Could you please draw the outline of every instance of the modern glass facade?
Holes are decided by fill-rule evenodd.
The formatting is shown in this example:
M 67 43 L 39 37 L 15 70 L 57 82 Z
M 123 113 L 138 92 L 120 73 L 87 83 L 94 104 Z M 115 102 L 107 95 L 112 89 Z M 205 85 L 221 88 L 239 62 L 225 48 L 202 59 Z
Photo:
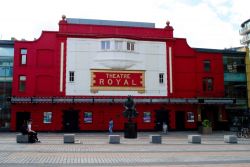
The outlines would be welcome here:
M 231 130 L 236 131 L 238 126 L 242 126 L 242 124 L 246 116 L 244 115 L 248 112 L 247 97 L 247 88 L 246 69 L 246 65 L 245 60 L 246 52 L 241 52 L 229 51 L 223 55 L 224 74 L 225 96 L 226 97 L 231 98 L 235 98 L 236 100 L 236 105 L 228 105 L 226 106 L 226 110 L 229 114 L 229 125 Z
M 14 45 L 14 41 L 10 41 L 0 40 L 0 131 L 9 129 L 10 119 L 10 111 L 11 113 L 10 107 L 10 103 L 7 101 L 8 97 L 11 97 L 12 84 L 13 68 Z
M 247 111 L 244 117 L 242 117 L 242 121 L 247 122 L 248 125 L 246 126 L 250 127 L 250 108 L 249 110 L 250 104 L 250 72 L 250 58 L 249 54 L 250 42 L 250 19 L 248 19 L 241 24 L 240 35 L 242 35 L 243 38 L 240 40 L 241 44 L 245 45 L 246 55 L 245 61 L 246 63 L 246 72 L 247 84 L 248 90 L 247 88 L 248 102 L 248 113 Z
M 239 32 L 240 32 L 240 36 L 241 34 L 243 38 L 240 40 L 241 44 L 242 44 L 248 47 L 249 49 L 250 45 L 250 19 L 247 20 L 241 24 L 241 28 Z

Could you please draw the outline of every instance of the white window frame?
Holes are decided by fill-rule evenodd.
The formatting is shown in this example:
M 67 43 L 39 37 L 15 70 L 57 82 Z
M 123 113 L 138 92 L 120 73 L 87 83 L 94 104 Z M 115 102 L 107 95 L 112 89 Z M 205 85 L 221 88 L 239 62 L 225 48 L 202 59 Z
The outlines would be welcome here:
M 28 55 L 24 54 L 22 55 L 21 56 L 21 65 L 26 65 L 27 61 L 27 56 Z
M 27 63 L 27 49 L 23 48 L 23 50 L 22 48 L 20 52 L 21 54 L 21 62 L 20 60 L 21 65 L 26 65 Z
M 110 48 L 111 42 L 108 40 L 103 40 L 105 41 L 101 41 L 101 50 L 110 50 Z

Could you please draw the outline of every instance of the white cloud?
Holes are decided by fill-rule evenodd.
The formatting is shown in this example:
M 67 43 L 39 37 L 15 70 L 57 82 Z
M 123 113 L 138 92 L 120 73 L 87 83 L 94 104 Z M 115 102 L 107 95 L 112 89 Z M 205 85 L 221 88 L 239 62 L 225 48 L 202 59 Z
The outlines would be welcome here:
M 238 31 L 242 22 L 249 18 L 250 18 L 249 13 L 250 0 L 218 0 L 214 1 L 208 0 L 195 1 L 185 0 L 121 0 L 90 0 L 74 0 L 70 1 L 64 0 L 36 0 L 38 1 L 30 0 L 9 0 L 1 2 L 0 19 L 1 23 L 0 34 L 0 38 L 5 39 L 9 39 L 13 36 L 19 39 L 24 38 L 29 39 L 38 38 L 40 35 L 42 30 L 49 30 L 53 31 L 58 30 L 58 24 L 62 14 L 66 14 L 67 17 L 112 20 L 139 21 L 146 22 L 155 22 L 157 27 L 163 28 L 167 20 L 170 20 L 171 24 L 175 28 L 174 35 L 177 37 L 186 38 L 191 47 L 218 48 L 226 48 L 240 45 L 239 42 L 240 38 Z
M 169 17 L 171 17 L 171 22 L 175 29 L 175 36 L 187 38 L 188 43 L 193 47 L 216 48 L 220 48 L 220 49 L 239 46 L 240 45 L 239 41 L 241 37 L 238 32 L 240 27 L 241 22 L 235 22 L 233 18 L 239 18 L 245 16 L 245 15 L 239 6 L 239 4 L 237 8 L 234 7 L 235 1 L 230 0 L 212 1 L 205 0 L 195 5 L 191 5 L 187 3 L 182 3 L 178 1 L 174 3 L 170 6 L 166 4 L 161 5 L 162 10 L 167 11 Z M 242 1 L 238 1 L 235 3 L 239 3 Z

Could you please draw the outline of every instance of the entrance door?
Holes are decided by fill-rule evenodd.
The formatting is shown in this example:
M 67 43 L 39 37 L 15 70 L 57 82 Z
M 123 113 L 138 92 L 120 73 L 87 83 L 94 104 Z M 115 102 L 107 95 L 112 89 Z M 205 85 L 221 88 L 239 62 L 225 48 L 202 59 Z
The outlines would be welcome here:
M 177 111 L 176 114 L 176 130 L 183 131 L 181 130 L 185 130 L 185 112 L 183 111 Z
M 72 132 L 80 130 L 79 129 L 78 123 L 79 117 L 79 111 L 77 110 L 66 110 L 64 111 L 63 112 L 63 130 L 68 132 Z
M 220 122 L 219 119 L 219 107 L 217 106 L 212 105 L 210 106 L 211 105 L 207 105 L 203 107 L 201 111 L 202 121 L 206 119 L 208 119 L 212 124 L 213 131 L 214 130 L 228 130 L 227 123 L 225 125 L 225 122 Z
M 165 122 L 168 126 L 169 124 L 169 111 L 164 109 L 159 109 L 161 110 L 155 110 L 156 114 L 155 115 L 155 130 L 158 131 L 162 131 L 163 123 Z
M 28 119 L 29 121 L 31 117 L 29 116 L 31 115 L 30 112 L 17 112 L 16 115 L 16 131 L 21 131 L 21 128 L 25 120 L 27 123 Z

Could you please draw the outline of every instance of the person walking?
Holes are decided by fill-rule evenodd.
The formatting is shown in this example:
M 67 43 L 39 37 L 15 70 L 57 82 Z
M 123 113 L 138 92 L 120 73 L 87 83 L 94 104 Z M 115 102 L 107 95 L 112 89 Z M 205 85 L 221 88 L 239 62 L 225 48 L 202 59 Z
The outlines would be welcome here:
M 113 129 L 114 123 L 112 119 L 110 119 L 109 124 L 109 133 L 113 133 Z

